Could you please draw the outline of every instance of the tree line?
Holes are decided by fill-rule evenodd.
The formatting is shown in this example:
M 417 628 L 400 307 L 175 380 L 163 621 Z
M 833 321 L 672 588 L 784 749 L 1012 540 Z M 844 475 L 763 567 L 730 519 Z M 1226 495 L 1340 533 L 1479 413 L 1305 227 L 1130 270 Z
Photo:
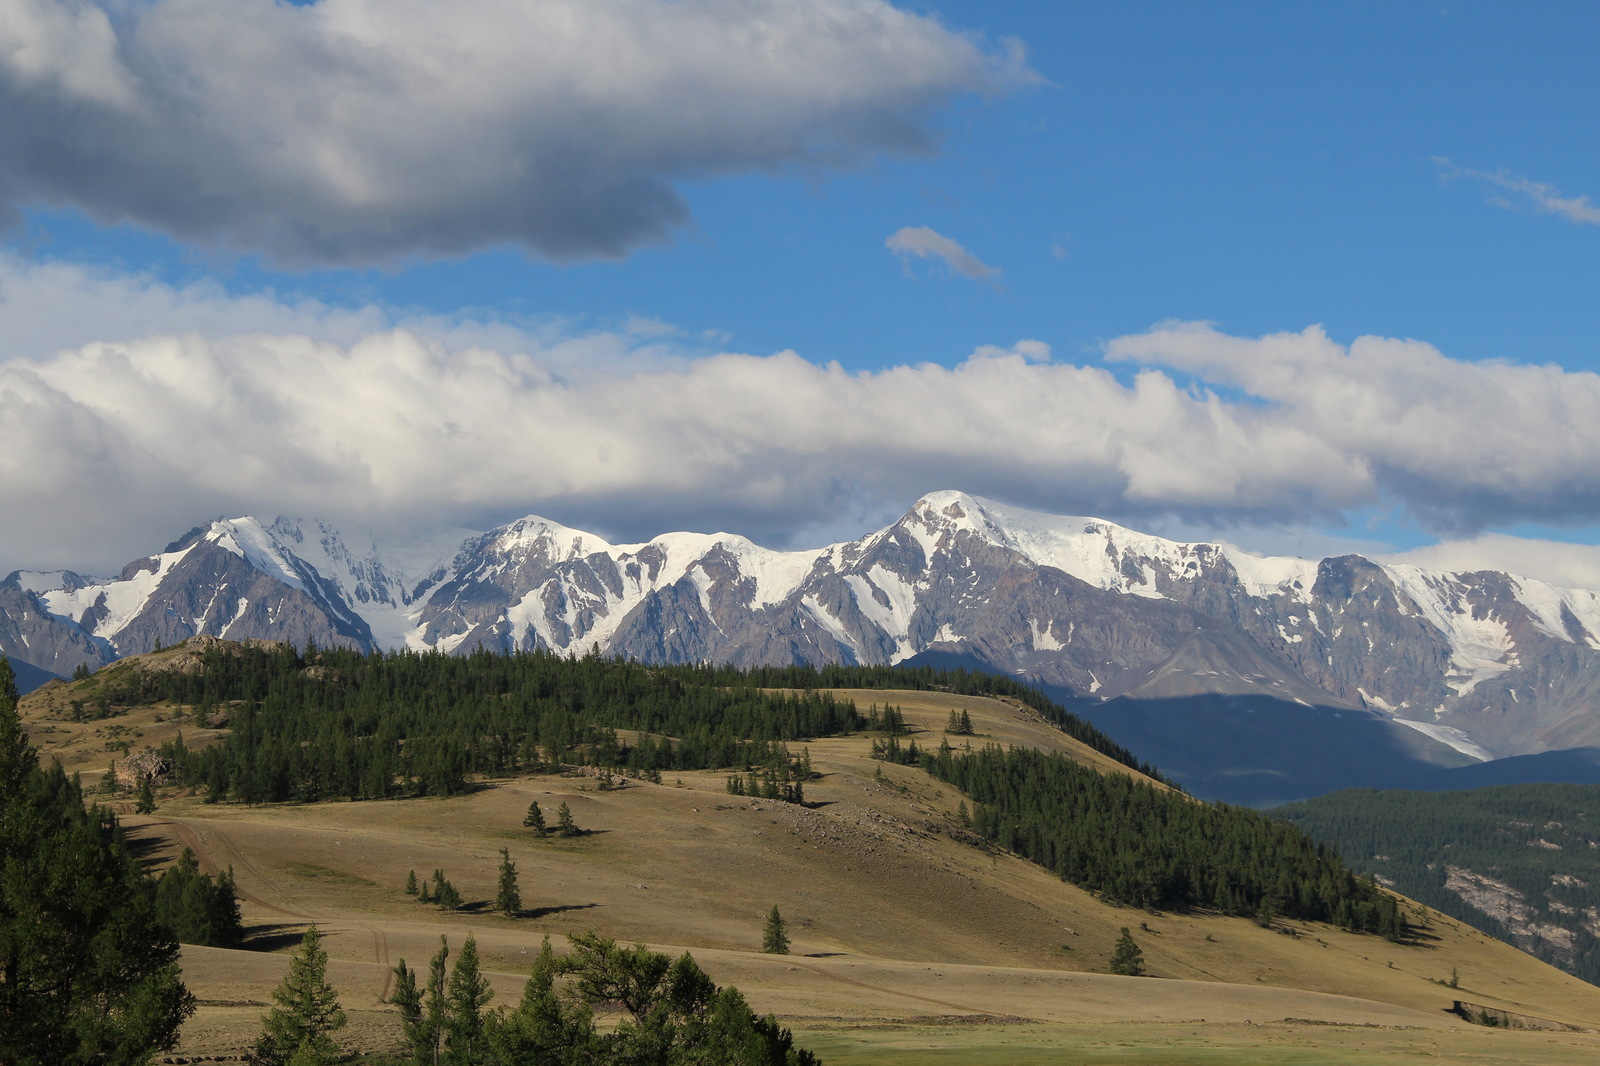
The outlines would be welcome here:
M 593 655 L 579 659 L 542 651 L 507 655 L 482 652 L 463 657 L 405 651 L 386 654 L 308 648 L 303 655 L 288 647 L 216 646 L 207 650 L 196 673 L 136 673 L 122 681 L 121 703 L 170 701 L 191 707 L 202 721 L 226 721 L 229 731 L 223 744 L 195 752 L 178 739 L 162 749 L 179 784 L 204 789 L 207 800 L 232 799 L 248 803 L 461 794 L 474 775 L 492 777 L 537 772 L 566 762 L 611 767 L 658 779 L 661 772 L 733 767 L 762 769 L 787 762 L 786 740 L 844 734 L 861 727 L 855 705 L 825 692 L 773 693 L 751 683 L 723 684 L 729 674 L 701 667 L 651 666 Z
M 728 768 L 764 776 L 791 763 L 785 741 L 839 735 L 881 724 L 865 720 L 851 701 L 832 696 L 828 688 L 908 688 L 1016 698 L 1034 707 L 1069 734 L 1131 767 L 1153 772 L 1112 741 L 1036 692 L 1009 679 L 957 669 L 808 666 L 739 668 L 706 664 L 648 665 L 593 653 L 582 658 L 545 651 L 450 656 L 434 652 L 362 653 L 345 649 L 297 649 L 281 645 L 211 645 L 194 672 L 126 670 L 104 680 L 106 698 L 126 706 L 167 701 L 193 708 L 197 720 L 229 726 L 223 744 L 194 752 L 179 739 L 162 748 L 177 783 L 203 790 L 206 800 L 257 803 L 461 794 L 471 779 L 537 772 L 565 763 L 587 763 L 659 779 L 660 772 Z M 780 773 L 791 792 L 801 779 Z M 898 712 L 885 707 L 883 723 Z
M 1395 898 L 1353 873 L 1330 846 L 1316 842 L 1292 825 L 1247 808 L 1196 802 L 1187 796 L 1120 773 L 1102 774 L 1058 753 L 988 745 L 976 752 L 957 751 L 945 743 L 936 751 L 923 751 L 918 765 L 933 776 L 954 785 L 975 801 L 970 827 L 976 833 L 1113 902 L 1145 908 L 1205 908 L 1269 922 L 1274 916 L 1319 921 L 1400 940 L 1406 932 Z

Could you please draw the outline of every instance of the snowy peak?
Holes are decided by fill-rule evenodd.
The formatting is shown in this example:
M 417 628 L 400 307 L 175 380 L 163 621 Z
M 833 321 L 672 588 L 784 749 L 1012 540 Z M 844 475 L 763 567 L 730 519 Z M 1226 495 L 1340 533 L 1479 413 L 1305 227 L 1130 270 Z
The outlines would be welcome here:
M 950 654 L 1094 698 L 1254 691 L 1292 702 L 1367 710 L 1501 753 L 1600 741 L 1600 594 L 1491 571 L 1445 572 L 1348 556 L 1317 561 L 1256 556 L 1227 544 L 1172 542 L 1098 518 L 1041 514 L 952 490 L 926 494 L 895 522 L 855 540 L 807 551 L 771 551 L 735 534 L 678 532 L 624 545 L 532 514 L 488 532 L 451 531 L 400 542 L 306 518 L 227 518 L 209 522 L 109 579 L 19 570 L 0 583 L 0 651 L 60 674 L 200 634 L 465 653 L 475 649 L 585 651 L 592 647 L 642 660 L 895 663 L 927 654 Z
M 968 533 L 1014 551 L 1036 565 L 1053 567 L 1095 587 L 1154 598 L 1165 597 L 1164 585 L 1220 571 L 1238 581 L 1248 595 L 1291 595 L 1306 599 L 1317 575 L 1317 562 L 1293 557 L 1262 557 L 1227 544 L 1177 542 L 1135 531 L 1101 518 L 1051 515 L 1017 508 L 954 491 L 942 491 L 922 497 L 907 516 L 925 528 L 953 534 Z

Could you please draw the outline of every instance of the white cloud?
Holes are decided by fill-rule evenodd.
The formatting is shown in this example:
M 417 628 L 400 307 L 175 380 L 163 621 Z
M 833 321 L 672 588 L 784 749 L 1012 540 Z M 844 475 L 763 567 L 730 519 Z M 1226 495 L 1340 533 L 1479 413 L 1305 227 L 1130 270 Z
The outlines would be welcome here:
M 970 279 L 992 283 L 996 282 L 1000 273 L 999 269 L 985 264 L 956 242 L 928 227 L 903 227 L 885 239 L 885 246 L 904 260 L 911 256 L 922 258 L 934 257 L 943 261 L 952 270 Z
M 1587 196 L 1565 196 L 1553 185 L 1538 182 L 1504 171 L 1488 172 L 1459 167 L 1442 157 L 1435 157 L 1434 162 L 1442 168 L 1446 178 L 1469 177 L 1510 193 L 1517 197 L 1517 201 L 1496 197 L 1493 202 L 1501 206 L 1512 207 L 1519 201 L 1532 206 L 1540 212 L 1560 215 L 1577 224 L 1600 225 L 1600 206 L 1595 205 Z
M 540 351 L 544 366 L 567 377 L 668 365 L 721 342 L 710 338 L 697 345 L 670 343 L 680 331 L 669 323 L 630 316 L 610 329 L 591 325 L 585 330 L 554 316 L 537 319 L 477 318 L 470 313 L 427 315 L 377 306 L 339 307 L 308 298 L 283 297 L 271 292 L 232 294 L 212 278 L 177 287 L 145 274 L 129 274 L 75 262 L 32 262 L 0 250 L 0 353 L 11 362 L 39 360 L 107 338 L 127 339 L 192 334 L 210 338 L 252 334 L 296 335 L 347 347 L 375 333 L 400 328 L 431 337 L 452 349 L 482 347 L 504 352 Z
M 1468 539 L 1454 540 L 1386 556 L 1384 561 L 1410 564 L 1429 569 L 1464 572 L 1480 570 L 1499 570 L 1571 588 L 1600 589 L 1600 546 L 1520 537 L 1496 533 L 1486 533 Z
M 1433 528 L 1471 530 L 1511 520 L 1586 522 L 1600 516 L 1600 469 L 1593 460 L 1600 451 L 1600 375 L 1545 366 L 1452 360 L 1427 343 L 1368 336 L 1343 347 L 1318 328 L 1254 338 L 1231 337 L 1205 324 L 1177 324 L 1110 342 L 1107 358 L 1179 370 L 1213 384 L 1238 388 L 1264 403 L 1262 417 L 1289 421 L 1362 474 L 1377 495 L 1396 500 Z M 1312 499 L 1323 492 L 1313 479 L 1305 486 Z
M 997 49 L 879 0 L 352 0 L 297 6 L 270 0 L 6 0 L 0 20 L 0 207 L 76 206 L 101 222 L 131 221 L 188 240 L 265 253 L 288 263 L 356 264 L 453 255 L 507 243 L 556 260 L 617 256 L 667 237 L 689 217 L 674 184 L 724 174 L 851 165 L 879 153 L 924 151 L 932 145 L 925 119 L 956 93 L 997 91 L 1036 80 L 1014 42 Z
M 1256 338 L 1230 336 L 1204 324 L 1172 324 L 1110 342 L 1107 357 L 1136 367 L 1131 377 L 1056 361 L 1037 339 L 981 348 L 954 368 L 922 363 L 857 374 L 785 353 L 768 356 L 708 352 L 667 324 L 637 319 L 606 330 L 560 322 L 480 323 L 226 295 L 210 285 L 184 289 L 62 265 L 30 268 L 0 260 L 0 340 L 12 354 L 0 364 L 0 573 L 20 565 L 111 569 L 216 514 L 308 513 L 381 527 L 483 525 L 534 512 L 621 538 L 646 537 L 672 528 L 729 529 L 779 547 L 857 532 L 898 512 L 931 487 L 951 486 L 1046 511 L 1095 514 L 1167 532 L 1201 528 L 1263 547 L 1263 530 L 1327 528 L 1355 509 L 1406 507 L 1428 527 L 1468 532 L 1514 521 L 1600 523 L 1600 377 L 1548 367 L 1459 362 L 1420 342 L 1364 337 L 1342 346 L 1315 329 Z

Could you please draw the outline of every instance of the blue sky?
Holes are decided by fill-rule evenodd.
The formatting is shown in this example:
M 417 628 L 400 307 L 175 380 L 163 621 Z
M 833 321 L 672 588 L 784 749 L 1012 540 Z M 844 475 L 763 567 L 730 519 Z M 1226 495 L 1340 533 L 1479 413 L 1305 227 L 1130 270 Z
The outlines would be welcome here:
M 332 0 L 291 9 L 261 0 L 3 1 L 0 57 L 0 204 L 11 213 L 0 270 L 0 391 L 18 440 L 0 487 L 29 506 L 2 520 L 0 565 L 114 565 L 219 512 L 311 511 L 373 526 L 486 525 L 532 511 L 618 537 L 725 527 L 780 546 L 855 534 L 904 510 L 920 492 L 950 486 L 1057 513 L 1098 513 L 1144 528 L 1280 551 L 1459 543 L 1493 530 L 1591 544 L 1600 519 L 1599 410 L 1600 152 L 1600 9 L 1589 3 L 884 4 L 869 0 L 553 3 L 471 0 L 446 19 L 443 4 Z

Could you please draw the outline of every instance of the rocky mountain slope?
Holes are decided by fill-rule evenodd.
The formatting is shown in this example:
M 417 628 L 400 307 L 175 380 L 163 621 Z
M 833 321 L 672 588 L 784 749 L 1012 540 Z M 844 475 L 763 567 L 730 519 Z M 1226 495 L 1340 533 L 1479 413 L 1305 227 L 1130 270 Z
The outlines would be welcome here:
M 949 491 L 922 498 L 894 524 L 856 540 L 810 551 L 772 552 L 735 535 L 676 533 L 622 546 L 532 515 L 484 534 L 450 534 L 401 550 L 317 521 L 242 519 L 212 521 L 109 579 L 18 571 L 0 583 L 0 653 L 59 675 L 200 634 L 463 652 L 544 648 L 674 661 L 899 663 L 940 656 L 1027 678 L 1115 717 L 1164 706 L 1241 719 L 1256 705 L 1359 724 L 1405 758 L 1436 766 L 1600 744 L 1600 595 L 1497 572 L 1443 573 L 1348 556 L 1326 559 L 1262 558 L 1225 545 L 1166 541 L 1096 519 L 1044 516 Z
M 1600 983 L 1600 824 L 1600 785 L 1520 784 L 1454 792 L 1348 790 L 1280 808 L 1276 812 L 1318 838 L 1333 843 L 1352 867 L 1443 913 L 1449 914 L 1593 983 Z

